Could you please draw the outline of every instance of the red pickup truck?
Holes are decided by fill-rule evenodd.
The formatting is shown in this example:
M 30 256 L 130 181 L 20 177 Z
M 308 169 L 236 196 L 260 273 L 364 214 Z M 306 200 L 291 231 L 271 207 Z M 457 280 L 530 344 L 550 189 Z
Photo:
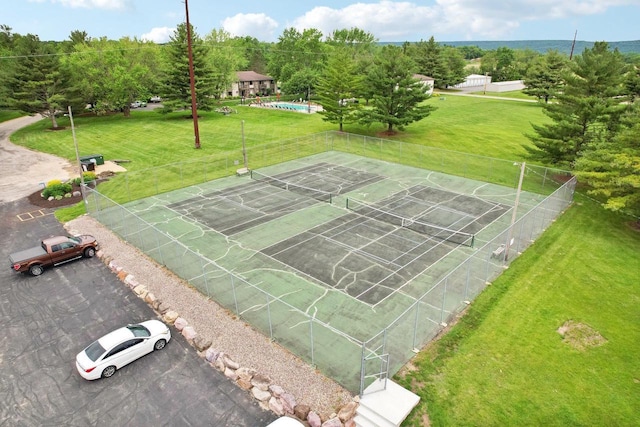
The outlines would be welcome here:
M 87 235 L 81 235 L 79 236 L 56 236 L 48 238 L 42 240 L 39 246 L 14 253 L 9 255 L 10 262 L 13 270 L 19 272 L 27 272 L 34 276 L 38 276 L 42 274 L 45 267 L 54 266 L 83 257 L 90 258 L 94 256 L 98 247 L 96 240 L 93 236 Z

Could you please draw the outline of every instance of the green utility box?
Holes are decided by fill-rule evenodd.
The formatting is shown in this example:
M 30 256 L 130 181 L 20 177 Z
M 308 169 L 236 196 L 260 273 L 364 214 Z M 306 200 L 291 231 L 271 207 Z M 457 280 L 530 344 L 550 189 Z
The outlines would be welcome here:
M 81 162 L 91 162 L 96 164 L 97 165 L 104 165 L 104 159 L 103 155 L 99 154 L 95 154 L 93 155 L 81 156 L 80 159 Z

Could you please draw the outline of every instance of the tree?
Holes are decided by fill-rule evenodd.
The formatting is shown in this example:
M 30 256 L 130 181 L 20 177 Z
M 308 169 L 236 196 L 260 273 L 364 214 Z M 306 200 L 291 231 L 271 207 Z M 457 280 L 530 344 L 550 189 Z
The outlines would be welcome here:
M 10 91 L 9 84 L 9 79 L 14 73 L 15 59 L 10 57 L 13 57 L 15 41 L 19 36 L 13 33 L 12 32 L 12 28 L 6 25 L 0 25 L 0 108 L 8 108 Z
M 305 94 L 305 98 L 314 88 L 316 78 L 322 71 L 325 60 L 325 44 L 321 41 L 322 33 L 315 29 L 306 29 L 301 33 L 292 27 L 284 30 L 277 43 L 271 50 L 269 55 L 268 70 L 270 74 L 276 81 L 280 82 L 283 92 L 291 94 Z
M 465 78 L 468 74 L 466 68 L 466 62 L 458 49 L 448 46 L 444 46 L 441 52 L 446 71 L 442 87 L 446 88 L 447 87 L 454 86 L 465 81 Z
M 614 139 L 599 141 L 588 148 L 576 163 L 576 174 L 581 181 L 585 182 L 591 187 L 587 193 L 604 199 L 604 207 L 611 210 L 627 212 L 640 219 L 640 110 L 636 106 L 629 116 L 629 122 Z
M 587 49 L 570 63 L 570 69 L 563 74 L 564 88 L 557 96 L 557 102 L 545 104 L 543 108 L 545 114 L 551 118 L 552 123 L 532 126 L 536 134 L 526 136 L 533 142 L 534 147 L 525 147 L 535 159 L 554 164 L 571 167 L 584 149 L 592 142 L 612 138 L 616 133 L 619 123 L 619 118 L 625 107 L 623 103 L 625 90 L 624 86 L 625 66 L 618 51 L 610 51 L 606 42 L 596 42 L 592 49 Z
M 184 109 L 191 110 L 191 95 L 189 65 L 187 42 L 187 28 L 185 23 L 180 23 L 171 38 L 170 42 L 166 45 L 163 72 L 161 79 L 160 94 L 163 100 L 164 112 L 168 112 L 177 109 Z M 212 76 L 213 72 L 209 55 L 209 50 L 192 27 L 191 32 L 196 99 L 198 104 L 198 108 L 206 111 L 212 109 L 216 90 Z
M 407 52 L 416 64 L 418 73 L 432 77 L 435 81 L 435 86 L 439 88 L 446 88 L 447 83 L 447 65 L 442 54 L 443 49 L 440 45 L 436 43 L 433 35 L 427 42 L 420 40 L 419 42 L 408 45 Z
M 245 61 L 245 67 L 247 70 L 251 70 L 261 74 L 267 74 L 267 53 L 269 48 L 269 44 L 260 41 L 254 37 L 246 36 L 244 37 L 237 37 L 232 40 L 233 49 L 241 53 Z
M 363 108 L 359 116 L 362 123 L 369 125 L 375 122 L 387 124 L 387 133 L 393 133 L 394 127 L 401 130 L 409 124 L 427 117 L 436 107 L 428 105 L 419 105 L 429 97 L 427 93 L 428 87 L 412 76 L 416 67 L 412 60 L 404 54 L 401 48 L 391 45 L 385 45 L 377 55 L 371 70 L 366 79 L 365 84 L 371 87 L 373 97 L 370 108 Z
M 58 128 L 56 114 L 67 109 L 68 101 L 65 91 L 68 85 L 68 76 L 62 69 L 59 62 L 59 57 L 52 45 L 41 42 L 38 37 L 30 34 L 17 40 L 15 52 L 16 56 L 15 65 L 8 80 L 8 87 L 10 91 L 10 104 L 15 108 L 31 114 L 38 114 L 50 118 L 54 129 Z
M 358 72 L 358 65 L 348 49 L 336 49 L 329 59 L 323 73 L 320 77 L 317 87 L 317 93 L 323 110 L 318 113 L 324 116 L 322 120 L 339 124 L 339 130 L 343 131 L 343 124 L 355 122 L 357 118 L 356 114 L 360 105 L 357 101 L 357 96 L 362 90 L 362 77 Z
M 209 78 L 214 92 L 214 96 L 218 98 L 228 90 L 232 83 L 237 81 L 237 76 L 236 72 L 245 68 L 247 63 L 242 52 L 235 49 L 230 35 L 227 31 L 213 29 L 205 38 L 205 42 L 210 51 L 207 57 L 211 71 Z
M 104 37 L 91 40 L 87 43 L 79 43 L 74 45 L 74 53 L 66 57 L 65 66 L 73 72 L 75 84 L 85 97 L 85 101 L 93 104 L 97 112 L 105 112 L 123 110 L 125 117 L 130 115 L 130 104 L 137 99 L 147 98 L 156 82 L 157 77 L 155 71 L 158 67 L 158 46 L 151 42 L 145 42 L 125 37 L 117 41 L 109 40 Z
M 561 54 L 556 50 L 551 50 L 545 55 L 538 58 L 528 72 L 524 82 L 526 86 L 523 92 L 547 103 L 550 99 L 555 98 L 558 93 L 562 91 L 564 81 L 562 76 L 566 69 L 568 60 L 566 56 Z

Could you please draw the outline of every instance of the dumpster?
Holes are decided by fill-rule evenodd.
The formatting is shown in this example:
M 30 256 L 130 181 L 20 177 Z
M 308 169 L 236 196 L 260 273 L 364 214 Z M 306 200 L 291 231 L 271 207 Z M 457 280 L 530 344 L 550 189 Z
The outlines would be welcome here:
M 97 165 L 104 165 L 104 159 L 103 155 L 99 154 L 95 154 L 91 155 L 81 156 L 80 159 L 81 162 L 92 162 L 96 164 Z

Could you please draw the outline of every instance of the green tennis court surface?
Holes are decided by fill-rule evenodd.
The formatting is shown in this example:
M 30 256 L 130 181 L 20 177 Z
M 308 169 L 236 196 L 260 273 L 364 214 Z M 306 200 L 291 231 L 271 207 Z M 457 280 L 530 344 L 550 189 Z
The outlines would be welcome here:
M 392 354 L 391 373 L 406 361 L 412 349 L 436 334 L 445 318 L 460 311 L 463 301 L 472 299 L 485 287 L 487 279 L 501 270 L 503 260 L 490 256 L 496 243 L 506 241 L 505 231 L 511 223 L 516 189 L 340 152 L 330 151 L 253 171 L 252 176 L 223 178 L 129 203 L 124 212 L 116 206 L 99 206 L 96 217 L 201 291 L 295 353 L 314 364 L 350 390 L 358 391 L 364 371 L 374 370 L 380 354 Z M 524 216 L 546 198 L 542 195 L 521 192 L 518 217 Z M 524 241 L 534 232 L 521 225 L 517 238 Z M 380 332 L 389 331 L 382 348 L 375 348 Z

